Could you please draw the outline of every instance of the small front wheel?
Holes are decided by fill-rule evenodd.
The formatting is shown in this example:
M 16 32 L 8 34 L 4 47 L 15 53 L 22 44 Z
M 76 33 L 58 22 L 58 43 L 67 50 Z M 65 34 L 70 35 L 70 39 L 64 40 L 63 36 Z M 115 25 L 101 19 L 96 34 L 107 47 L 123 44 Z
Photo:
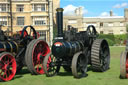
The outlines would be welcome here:
M 7 52 L 4 52 L 0 54 L 0 80 L 4 81 L 8 81 L 13 79 L 16 73 L 16 61 L 13 55 Z
M 46 74 L 46 76 L 50 77 L 55 75 L 59 72 L 60 68 L 60 66 L 56 65 L 56 60 L 55 56 L 54 56 L 50 53 L 46 55 L 43 62 L 44 71 Z
M 75 78 L 81 78 L 86 76 L 87 68 L 88 62 L 88 58 L 81 52 L 83 51 L 77 53 L 73 56 L 72 65 L 72 73 Z

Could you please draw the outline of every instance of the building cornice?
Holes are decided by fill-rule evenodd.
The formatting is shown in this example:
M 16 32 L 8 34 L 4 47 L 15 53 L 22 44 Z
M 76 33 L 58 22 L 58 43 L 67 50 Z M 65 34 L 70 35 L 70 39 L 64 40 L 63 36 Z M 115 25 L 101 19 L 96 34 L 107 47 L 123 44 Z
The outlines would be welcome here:
M 9 4 L 9 2 L 0 2 L 0 4 Z
M 48 4 L 48 2 L 43 1 L 41 2 L 29 2 L 32 4 Z
M 21 1 L 32 1 L 30 0 L 11 0 L 14 1 L 18 1 L 16 2 Z
M 83 17 L 86 18 L 94 19 L 92 18 L 99 19 L 107 19 L 112 18 L 116 19 L 120 18 L 124 18 L 124 16 L 113 16 L 111 17 Z

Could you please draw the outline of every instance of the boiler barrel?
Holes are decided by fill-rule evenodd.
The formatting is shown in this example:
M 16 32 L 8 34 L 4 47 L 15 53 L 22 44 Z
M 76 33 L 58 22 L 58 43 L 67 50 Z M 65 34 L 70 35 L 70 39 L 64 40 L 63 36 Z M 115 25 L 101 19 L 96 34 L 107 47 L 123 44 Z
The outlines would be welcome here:
M 0 52 L 6 51 L 7 52 L 17 52 L 18 50 L 18 46 L 16 42 L 14 41 L 7 41 L 3 42 L 0 42 Z
M 75 53 L 80 51 L 84 49 L 84 43 L 81 41 L 76 41 L 72 42 L 57 42 L 53 44 L 52 49 L 52 54 L 57 57 L 69 56 L 73 56 L 74 54 Z

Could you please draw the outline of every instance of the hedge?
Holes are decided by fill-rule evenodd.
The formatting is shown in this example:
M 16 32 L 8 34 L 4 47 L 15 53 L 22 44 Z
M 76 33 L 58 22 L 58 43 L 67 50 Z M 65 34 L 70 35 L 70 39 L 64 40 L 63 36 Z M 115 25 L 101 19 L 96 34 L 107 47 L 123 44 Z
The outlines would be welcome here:
M 127 35 L 125 34 L 119 35 L 105 34 L 101 34 L 97 37 L 101 39 L 106 39 L 108 42 L 110 46 L 117 45 L 125 45 L 125 41 L 127 40 Z

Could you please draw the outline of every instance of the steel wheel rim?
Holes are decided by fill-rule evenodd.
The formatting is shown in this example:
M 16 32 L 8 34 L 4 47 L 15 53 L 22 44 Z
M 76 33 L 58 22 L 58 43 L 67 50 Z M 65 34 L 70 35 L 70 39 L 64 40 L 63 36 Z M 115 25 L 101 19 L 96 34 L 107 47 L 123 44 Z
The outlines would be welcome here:
M 126 66 L 126 78 L 128 78 L 128 53 L 127 51 L 126 60 L 126 64 L 125 62 Z
M 47 62 L 47 70 L 48 74 L 52 76 L 53 75 L 55 74 L 57 70 L 57 66 L 55 65 L 56 61 L 56 58 L 52 55 L 50 55 Z
M 75 78 L 81 78 L 87 76 L 86 74 L 87 70 L 88 61 L 87 56 L 86 56 L 81 52 L 83 51 L 81 51 L 77 53 L 73 56 L 72 63 L 72 73 Z
M 42 65 L 44 57 L 50 52 L 50 50 L 47 44 L 45 43 L 47 42 L 42 41 L 38 41 L 34 46 L 32 53 L 32 61 L 33 59 L 32 63 L 33 61 L 33 66 L 37 73 L 40 74 L 44 74 L 43 65 Z
M 51 54 L 53 53 L 50 53 L 46 55 L 44 59 L 43 66 L 44 66 L 44 70 L 46 74 L 47 77 L 55 76 L 59 71 L 60 70 L 60 66 L 59 65 L 57 61 L 56 63 L 56 57 Z
M 110 57 L 110 55 L 108 45 L 105 44 L 107 43 L 102 43 L 101 46 L 100 51 L 101 49 L 100 53 L 101 61 L 100 59 L 101 66 L 103 69 L 104 71 L 106 69 L 109 63 L 108 61 Z
M 12 55 L 6 54 L 5 54 L 1 56 L 0 59 L 1 63 L 0 64 L 1 68 L 0 69 L 0 78 L 4 81 L 8 81 L 12 79 L 15 75 L 16 71 L 16 63 L 15 59 Z
M 87 65 L 85 64 L 86 58 L 85 60 L 82 54 L 80 54 L 78 58 L 77 65 L 77 69 L 78 67 L 77 72 L 80 78 L 81 77 L 86 74 L 84 73 L 87 71 L 87 67 L 86 69 Z

